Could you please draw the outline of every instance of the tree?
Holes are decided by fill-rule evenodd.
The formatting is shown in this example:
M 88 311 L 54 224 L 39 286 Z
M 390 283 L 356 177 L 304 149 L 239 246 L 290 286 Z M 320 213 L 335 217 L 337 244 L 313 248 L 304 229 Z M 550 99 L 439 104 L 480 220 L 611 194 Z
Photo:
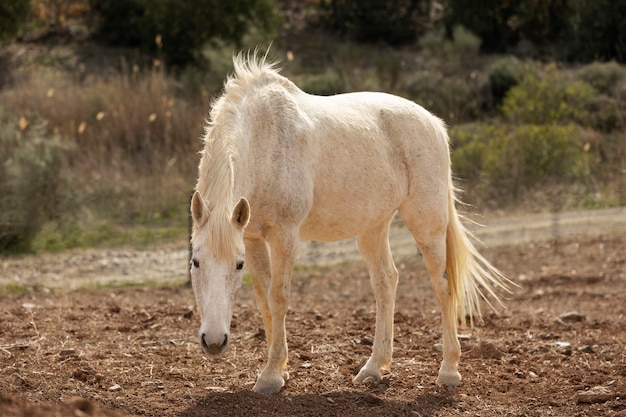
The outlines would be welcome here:
M 13 38 L 17 35 L 22 24 L 26 21 L 31 9 L 31 2 L 28 0 L 21 0 L 17 1 L 13 0 L 0 0 L 0 40 Z
M 424 31 L 430 9 L 430 0 L 363 0 L 359 1 L 349 0 L 320 0 L 320 6 L 323 24 L 330 29 L 352 38 L 360 42 L 382 42 L 392 45 L 399 45 L 413 42 L 419 33 Z
M 446 15 L 445 21 L 448 27 L 462 25 L 480 37 L 482 41 L 482 50 L 486 52 L 504 52 L 515 47 L 522 41 L 528 41 L 537 46 L 545 46 L 562 39 L 569 32 L 570 18 L 573 14 L 573 0 L 485 0 L 481 1 L 447 0 Z
M 93 10 L 100 14 L 102 21 L 97 35 L 112 45 L 139 47 L 144 52 L 153 54 L 157 52 L 162 53 L 168 64 L 175 66 L 184 66 L 198 59 L 202 48 L 207 42 L 218 38 L 228 41 L 239 42 L 250 25 L 256 24 L 267 30 L 271 29 L 276 21 L 275 4 L 273 0 L 95 0 L 90 0 Z
M 573 41 L 570 45 L 570 59 L 587 62 L 594 60 L 616 60 L 620 62 L 626 62 L 626 2 L 622 0 L 574 0 L 576 7 L 576 12 L 573 18 Z

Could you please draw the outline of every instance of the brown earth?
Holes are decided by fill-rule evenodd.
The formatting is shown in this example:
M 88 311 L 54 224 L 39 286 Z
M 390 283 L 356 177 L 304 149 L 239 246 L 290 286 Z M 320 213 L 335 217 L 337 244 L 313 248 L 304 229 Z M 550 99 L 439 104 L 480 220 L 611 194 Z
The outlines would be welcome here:
M 356 386 L 350 381 L 370 351 L 374 327 L 374 302 L 365 268 L 359 264 L 301 269 L 295 278 L 288 327 L 291 378 L 280 395 L 262 396 L 250 391 L 267 354 L 260 319 L 249 283 L 241 289 L 233 323 L 233 346 L 224 358 L 205 357 L 195 342 L 199 321 L 191 289 L 181 286 L 106 287 L 98 289 L 35 289 L 11 292 L 8 286 L 0 295 L 0 416 L 254 416 L 258 415 L 347 416 L 377 415 L 394 416 L 445 416 L 468 415 L 497 416 L 614 416 L 626 414 L 626 236 L 612 235 L 562 238 L 558 243 L 525 243 L 482 251 L 486 256 L 523 287 L 507 300 L 508 309 L 498 314 L 487 312 L 484 322 L 473 329 L 462 330 L 462 384 L 454 390 L 434 385 L 441 355 L 436 347 L 441 337 L 439 314 L 420 259 L 402 258 L 397 262 L 401 275 L 395 319 L 394 363 L 381 384 L 374 386 Z

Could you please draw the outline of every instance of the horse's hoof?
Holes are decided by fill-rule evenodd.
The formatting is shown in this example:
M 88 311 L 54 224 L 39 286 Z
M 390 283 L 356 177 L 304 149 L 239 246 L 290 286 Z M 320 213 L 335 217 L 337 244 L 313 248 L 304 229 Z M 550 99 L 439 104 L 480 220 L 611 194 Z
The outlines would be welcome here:
M 382 379 L 382 375 L 378 372 L 373 371 L 365 368 L 362 368 L 357 375 L 353 378 L 353 383 L 371 385 L 375 385 L 379 383 Z
M 440 371 L 437 380 L 437 384 L 442 385 L 449 387 L 456 387 L 460 384 L 461 378 L 461 374 L 457 371 Z
M 255 392 L 268 395 L 277 393 L 281 390 L 285 383 L 285 380 L 282 378 L 278 378 L 271 380 L 264 380 L 258 379 L 253 389 Z

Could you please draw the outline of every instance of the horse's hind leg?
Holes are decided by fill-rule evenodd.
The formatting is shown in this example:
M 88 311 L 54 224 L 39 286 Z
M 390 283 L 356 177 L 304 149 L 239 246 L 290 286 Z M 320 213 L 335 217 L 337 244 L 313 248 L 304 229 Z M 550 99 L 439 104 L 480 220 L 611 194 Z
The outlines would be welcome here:
M 459 384 L 461 377 L 458 371 L 458 365 L 460 357 L 460 346 L 457 336 L 457 329 L 456 306 L 453 301 L 452 295 L 449 290 L 446 272 L 446 231 L 448 219 L 446 206 L 439 208 L 432 207 L 426 212 L 422 208 L 416 210 L 415 206 L 410 205 L 406 207 L 401 207 L 400 214 L 414 237 L 422 254 L 425 265 L 431 281 L 431 285 L 436 295 L 442 311 L 443 339 L 443 360 L 439 372 L 437 382 L 442 385 L 455 386 Z
M 359 383 L 380 381 L 382 377 L 382 370 L 388 367 L 392 361 L 393 339 L 393 321 L 395 301 L 395 296 L 398 280 L 398 273 L 393 261 L 388 241 L 388 235 L 391 218 L 389 220 L 359 236 L 358 241 L 359 250 L 368 268 L 372 287 L 376 301 L 376 322 L 374 342 L 371 356 L 355 377 L 354 382 Z

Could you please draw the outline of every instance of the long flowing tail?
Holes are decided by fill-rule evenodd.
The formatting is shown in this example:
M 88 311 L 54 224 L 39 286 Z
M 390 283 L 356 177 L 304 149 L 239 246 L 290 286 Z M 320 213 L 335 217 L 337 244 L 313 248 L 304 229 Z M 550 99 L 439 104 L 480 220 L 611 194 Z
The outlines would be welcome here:
M 470 239 L 474 236 L 461 222 L 455 206 L 457 199 L 454 186 L 450 180 L 448 208 L 449 212 L 449 219 L 446 238 L 446 269 L 450 291 L 453 297 L 452 314 L 459 314 L 462 326 L 466 327 L 466 317 L 470 317 L 470 326 L 473 326 L 474 317 L 482 319 L 480 307 L 480 298 L 484 299 L 493 308 L 493 304 L 488 300 L 489 295 L 498 303 L 504 305 L 496 291 L 501 290 L 511 293 L 510 286 L 517 286 L 505 276 L 479 253 Z

